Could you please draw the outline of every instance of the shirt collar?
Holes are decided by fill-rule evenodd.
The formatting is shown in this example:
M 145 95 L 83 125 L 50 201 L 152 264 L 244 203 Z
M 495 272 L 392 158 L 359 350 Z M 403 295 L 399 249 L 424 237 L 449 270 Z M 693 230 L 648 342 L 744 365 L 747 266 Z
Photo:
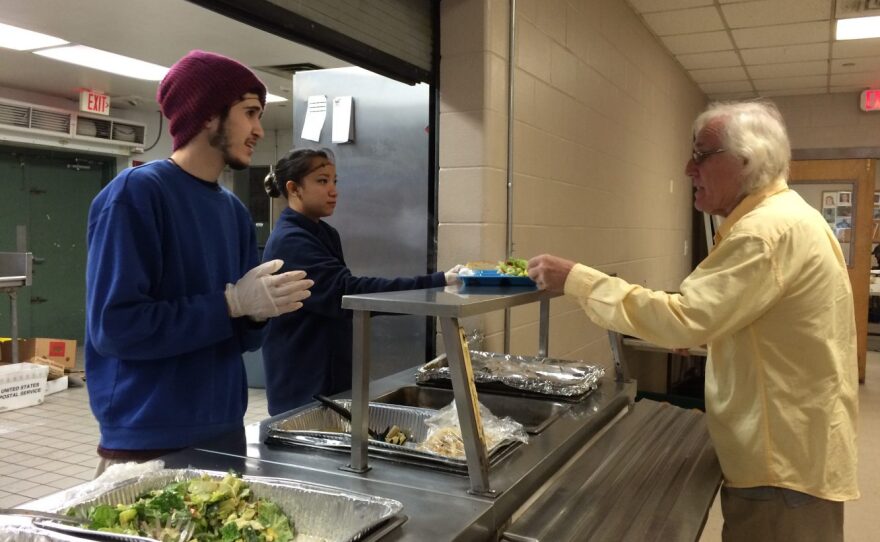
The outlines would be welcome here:
M 282 215 L 287 215 L 288 219 L 310 232 L 314 233 L 320 230 L 320 222 L 315 222 L 298 212 L 288 206 L 282 211 Z
M 789 190 L 786 180 L 783 178 L 778 178 L 770 183 L 764 188 L 752 194 L 747 195 L 724 220 L 714 237 L 714 245 L 717 246 L 728 234 L 733 227 L 742 217 L 755 208 L 765 200 L 775 195 L 785 192 Z

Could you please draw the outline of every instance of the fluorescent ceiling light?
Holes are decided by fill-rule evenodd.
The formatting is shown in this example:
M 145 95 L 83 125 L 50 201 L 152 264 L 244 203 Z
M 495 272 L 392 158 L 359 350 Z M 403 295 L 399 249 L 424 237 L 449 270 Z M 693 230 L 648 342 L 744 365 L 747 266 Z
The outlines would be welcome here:
M 267 93 L 266 98 L 266 103 L 274 103 L 288 101 L 288 99 L 284 97 L 276 95 L 269 93 Z
M 67 44 L 68 42 L 62 39 L 52 36 L 0 23 L 0 47 L 7 48 L 20 51 L 24 51 Z
M 71 45 L 73 46 L 58 47 L 36 51 L 34 53 L 43 56 L 124 76 L 151 81 L 160 81 L 168 71 L 169 68 L 109 52 L 80 45 Z
M 875 38 L 880 37 L 880 16 L 841 19 L 837 21 L 836 36 L 836 40 L 845 40 Z

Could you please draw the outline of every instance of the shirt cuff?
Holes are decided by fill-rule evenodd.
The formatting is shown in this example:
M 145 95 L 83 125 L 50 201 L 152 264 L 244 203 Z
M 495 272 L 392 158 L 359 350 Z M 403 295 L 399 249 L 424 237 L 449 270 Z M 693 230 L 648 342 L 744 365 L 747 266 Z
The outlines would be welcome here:
M 586 298 L 590 296 L 594 285 L 598 280 L 608 277 L 608 275 L 590 267 L 580 264 L 575 264 L 565 280 L 564 291 L 565 294 L 581 298 Z

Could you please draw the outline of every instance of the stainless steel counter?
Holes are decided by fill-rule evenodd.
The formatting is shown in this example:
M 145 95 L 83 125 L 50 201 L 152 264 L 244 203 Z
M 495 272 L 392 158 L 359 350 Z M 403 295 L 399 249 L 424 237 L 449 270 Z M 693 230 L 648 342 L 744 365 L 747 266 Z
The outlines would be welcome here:
M 165 458 L 168 467 L 193 467 L 218 470 L 234 469 L 247 475 L 291 478 L 399 500 L 409 521 L 382 539 L 392 541 L 474 541 L 478 540 L 547 541 L 582 540 L 587 531 L 600 540 L 644 540 L 644 534 L 664 532 L 663 540 L 697 541 L 722 476 L 701 413 L 650 401 L 633 404 L 635 382 L 619 383 L 604 378 L 598 390 L 566 412 L 541 433 L 530 437 L 529 444 L 519 447 L 489 472 L 495 498 L 470 494 L 468 477 L 378 458 L 372 460 L 372 469 L 360 475 L 344 469 L 349 455 L 330 451 L 264 444 L 268 424 L 291 414 L 287 413 L 247 427 L 242 436 L 218 440 Z M 413 382 L 414 368 L 371 383 L 370 398 Z
M 348 463 L 348 454 L 300 447 L 290 447 L 264 444 L 268 424 L 291 414 L 286 413 L 247 427 L 244 434 L 235 439 L 222 439 L 164 458 L 169 467 L 190 466 L 221 470 L 234 469 L 248 475 L 287 477 L 400 500 L 409 521 L 383 540 L 430 541 L 490 540 L 508 523 L 510 518 L 545 482 L 594 437 L 617 418 L 625 416 L 631 407 L 635 392 L 634 384 L 603 380 L 599 388 L 581 403 L 573 405 L 540 434 L 531 436 L 528 444 L 517 448 L 488 473 L 497 495 L 493 498 L 468 494 L 469 477 L 378 458 L 372 459 L 372 469 L 362 474 L 342 470 Z M 372 383 L 369 392 L 372 397 L 414 382 L 414 367 Z
M 697 541 L 722 476 L 701 413 L 651 401 L 632 403 L 636 383 L 603 379 L 598 389 L 582 402 L 574 405 L 539 434 L 530 436 L 529 443 L 515 449 L 488 473 L 497 494 L 491 497 L 468 494 L 469 477 L 374 457 L 371 470 L 360 474 L 340 469 L 347 465 L 348 454 L 310 448 L 264 444 L 268 425 L 291 414 L 286 413 L 249 426 L 242 431 L 163 458 L 167 467 L 239 472 L 244 475 L 287 478 L 401 501 L 408 521 L 382 537 L 381 541 L 434 542 L 505 540 L 512 542 L 556 542 L 589 540 L 635 540 Z M 371 383 L 370 398 L 413 382 L 414 368 Z M 30 506 L 41 509 L 57 509 L 57 493 Z
M 232 469 L 244 475 L 288 478 L 399 500 L 409 520 L 381 540 L 423 542 L 505 540 L 512 542 L 559 542 L 589 539 L 697 541 L 722 476 L 701 413 L 650 401 L 635 402 L 635 381 L 605 378 L 582 402 L 574 403 L 524 445 L 513 448 L 497 463 L 488 464 L 469 352 L 457 318 L 534 302 L 540 303 L 539 345 L 546 352 L 550 294 L 529 288 L 437 289 L 343 297 L 343 307 L 354 310 L 353 391 L 336 397 L 352 397 L 351 452 L 266 443 L 269 425 L 299 411 L 292 411 L 249 426 L 242 431 L 163 458 L 168 466 L 225 471 Z M 370 455 L 367 437 L 368 401 L 415 382 L 415 367 L 376 381 L 369 381 L 369 312 L 387 312 L 435 316 L 440 319 L 467 459 L 468 476 Z

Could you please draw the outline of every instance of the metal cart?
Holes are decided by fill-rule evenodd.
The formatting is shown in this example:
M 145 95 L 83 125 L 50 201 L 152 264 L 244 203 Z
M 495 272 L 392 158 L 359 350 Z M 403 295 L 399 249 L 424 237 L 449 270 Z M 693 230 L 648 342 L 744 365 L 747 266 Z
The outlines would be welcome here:
M 11 350 L 12 356 L 11 362 L 16 363 L 20 361 L 18 353 L 18 330 L 17 307 L 17 289 L 31 285 L 32 279 L 32 253 L 24 252 L 0 252 L 0 290 L 8 295 L 10 300 L 10 315 L 11 329 L 10 336 L 12 340 Z

